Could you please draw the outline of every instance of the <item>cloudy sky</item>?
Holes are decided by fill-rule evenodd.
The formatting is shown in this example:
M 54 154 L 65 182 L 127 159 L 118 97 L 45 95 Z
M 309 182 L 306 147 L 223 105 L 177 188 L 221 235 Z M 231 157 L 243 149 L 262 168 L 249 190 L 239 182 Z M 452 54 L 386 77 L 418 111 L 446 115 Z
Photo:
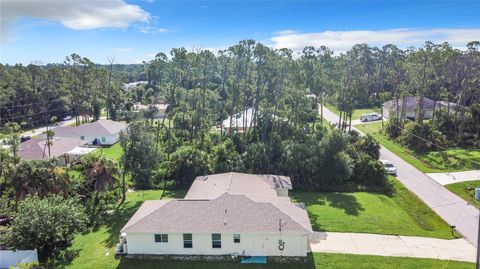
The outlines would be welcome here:
M 110 0 L 0 0 L 0 47 L 0 62 L 9 64 L 20 63 L 27 64 L 33 61 L 39 61 L 45 63 L 62 62 L 66 55 L 77 53 L 98 63 L 106 63 L 109 57 L 114 57 L 116 63 L 136 63 L 150 60 L 158 51 L 167 53 L 174 47 L 222 49 L 234 44 L 243 39 L 254 39 L 275 48 L 288 48 L 297 51 L 308 45 L 325 45 L 337 52 L 348 50 L 353 44 L 362 43 L 379 46 L 390 43 L 403 47 L 420 46 L 427 40 L 438 42 L 449 41 L 454 47 L 463 48 L 470 40 L 480 40 L 480 1 L 449 1 L 439 0 L 409 1 L 380 0 L 372 1 L 320 1 L 238 1 L 218 0 L 214 1 Z

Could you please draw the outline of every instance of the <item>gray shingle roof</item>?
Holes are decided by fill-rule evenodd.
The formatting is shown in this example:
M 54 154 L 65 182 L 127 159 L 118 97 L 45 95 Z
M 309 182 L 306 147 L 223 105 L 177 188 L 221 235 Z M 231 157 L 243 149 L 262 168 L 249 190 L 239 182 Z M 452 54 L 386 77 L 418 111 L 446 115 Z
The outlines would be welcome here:
M 248 174 L 231 172 L 204 176 L 200 176 L 196 178 L 185 197 L 187 199 L 214 199 L 220 196 L 226 192 L 236 195 L 246 195 L 255 200 L 270 200 L 277 197 L 276 189 L 292 189 L 292 184 L 290 178 L 285 176 L 271 175 L 264 175 Z
M 310 224 L 305 210 L 294 204 L 287 205 L 281 202 L 276 205 L 269 202 L 256 202 L 244 195 L 234 195 L 225 193 L 218 198 L 211 200 L 199 200 L 185 199 L 149 202 L 145 202 L 121 231 L 126 232 L 153 233 L 157 232 L 174 233 L 210 233 L 217 232 L 222 233 L 235 232 L 240 233 L 259 232 L 274 233 L 279 232 L 279 225 L 281 221 L 281 232 L 307 234 L 311 232 Z M 285 206 L 282 211 L 277 206 Z
M 25 160 L 37 160 L 48 159 L 48 150 L 46 146 L 46 138 L 34 138 L 20 144 L 20 148 L 19 153 L 20 157 Z M 54 137 L 52 143 L 50 147 L 50 154 L 51 158 L 60 156 L 73 149 L 78 146 L 84 145 L 86 142 L 78 139 L 62 137 Z
M 151 232 L 204 233 L 221 232 L 278 232 L 280 219 L 282 223 L 282 232 L 297 233 L 303 234 L 312 232 L 310 221 L 307 213 L 303 205 L 292 203 L 288 197 L 278 197 L 276 189 L 292 189 L 292 185 L 289 177 L 273 175 L 260 175 L 237 173 L 224 173 L 197 177 L 184 199 L 168 200 L 146 201 L 123 228 L 121 232 Z
M 126 123 L 109 120 L 104 120 L 103 119 L 90 123 L 86 123 L 75 127 L 67 126 L 58 127 L 53 130 L 56 137 L 69 137 L 92 136 L 107 136 L 117 134 L 121 131 L 126 129 L 128 125 Z

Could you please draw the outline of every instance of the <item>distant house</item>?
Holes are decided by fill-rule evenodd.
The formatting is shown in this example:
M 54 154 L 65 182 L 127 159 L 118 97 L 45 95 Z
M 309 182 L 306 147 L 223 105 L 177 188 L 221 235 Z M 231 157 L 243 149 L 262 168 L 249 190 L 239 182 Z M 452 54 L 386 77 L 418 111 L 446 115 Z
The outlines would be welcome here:
M 74 138 L 58 137 L 54 137 L 51 142 L 50 152 L 47 145 L 47 140 L 44 138 L 33 138 L 24 142 L 20 144 L 19 151 L 19 156 L 24 160 L 43 160 L 53 158 L 57 160 L 57 165 L 64 165 L 75 160 L 76 156 L 68 153 L 74 150 L 79 147 L 83 146 L 87 143 L 79 139 Z M 94 149 L 89 149 L 91 153 Z
M 156 109 L 156 113 L 153 116 L 154 119 L 162 118 L 166 115 L 166 111 L 167 111 L 169 105 L 167 104 L 160 104 L 148 105 L 144 105 L 138 102 L 133 105 L 133 111 L 145 111 L 151 109 L 149 108 L 154 108 Z
M 122 130 L 126 130 L 128 124 L 109 120 L 102 120 L 102 119 L 92 123 L 88 123 L 80 125 L 75 127 L 67 126 L 59 127 L 54 129 L 55 137 L 62 137 L 75 138 L 84 141 L 89 144 L 102 145 L 111 145 L 117 142 L 119 138 L 119 135 Z
M 237 173 L 224 173 L 197 177 L 184 199 L 156 200 L 145 202 L 121 230 L 121 245 L 122 253 L 128 256 L 144 255 L 187 256 L 193 259 L 197 256 L 223 256 L 227 257 L 239 255 L 252 256 L 265 256 L 306 257 L 308 252 L 309 236 L 312 232 L 310 221 L 303 204 L 292 203 L 287 192 L 293 188 L 289 177 L 270 175 L 257 175 Z
M 128 83 L 124 83 L 124 88 L 125 90 L 129 90 L 137 87 L 147 85 L 148 83 L 148 81 L 133 81 L 135 82 Z
M 232 131 L 243 132 L 254 126 L 253 120 L 255 111 L 253 108 L 249 108 L 249 109 L 239 112 L 233 115 L 233 117 L 229 117 L 223 121 L 222 122 L 222 128 L 225 132 L 229 133 Z
M 396 115 L 398 107 L 399 117 L 403 118 L 414 119 L 416 116 L 417 101 L 417 97 L 413 96 L 409 96 L 407 97 L 399 99 L 397 105 L 397 100 L 393 100 L 383 103 L 383 115 L 386 119 Z M 453 111 L 456 109 L 456 104 L 454 103 L 442 101 L 437 101 L 424 97 L 423 100 L 423 108 L 424 118 L 428 119 L 432 118 L 433 112 L 434 110 L 447 109 L 449 106 L 451 111 Z

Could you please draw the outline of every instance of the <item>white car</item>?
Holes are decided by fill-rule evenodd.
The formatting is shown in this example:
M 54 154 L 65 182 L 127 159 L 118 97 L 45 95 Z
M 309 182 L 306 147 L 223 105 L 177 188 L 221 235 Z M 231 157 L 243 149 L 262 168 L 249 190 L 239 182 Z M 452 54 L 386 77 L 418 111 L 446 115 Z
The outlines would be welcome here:
M 391 161 L 385 160 L 380 160 L 380 161 L 383 165 L 388 174 L 390 174 L 396 176 L 397 174 L 397 170 L 396 168 Z
M 382 116 L 376 113 L 367 113 L 369 114 L 365 114 L 360 117 L 361 122 L 376 121 L 381 119 L 382 117 Z
M 62 118 L 62 121 L 67 121 L 72 119 L 72 117 L 70 116 L 66 116 Z

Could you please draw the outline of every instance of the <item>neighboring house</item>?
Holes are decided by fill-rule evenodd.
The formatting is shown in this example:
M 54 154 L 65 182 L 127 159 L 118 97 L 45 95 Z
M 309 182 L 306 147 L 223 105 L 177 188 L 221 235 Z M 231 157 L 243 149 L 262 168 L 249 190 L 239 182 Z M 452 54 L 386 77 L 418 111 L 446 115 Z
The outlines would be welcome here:
M 126 130 L 128 124 L 109 120 L 104 120 L 102 119 L 91 123 L 87 123 L 74 127 L 67 126 L 59 127 L 54 129 L 55 137 L 63 137 L 76 138 L 84 141 L 89 144 L 104 145 L 111 145 L 117 142 L 119 138 L 119 135 L 122 130 Z
M 248 109 L 240 112 L 233 115 L 233 117 L 229 117 L 222 122 L 222 128 L 224 132 L 229 133 L 233 131 L 242 132 L 246 131 L 249 127 L 254 127 L 253 120 L 255 111 L 252 107 Z M 258 114 L 257 117 L 259 116 Z M 258 123 L 258 118 L 257 121 Z
M 397 108 L 398 106 L 399 115 L 402 118 L 414 119 L 416 116 L 417 101 L 417 97 L 413 96 L 409 96 L 407 97 L 398 99 L 398 105 L 397 104 L 397 100 L 393 100 L 383 103 L 383 117 L 388 118 L 395 116 L 397 113 Z M 423 102 L 423 108 L 424 118 L 427 119 L 433 118 L 432 117 L 434 110 L 447 109 L 449 108 L 452 111 L 454 111 L 457 105 L 454 103 L 442 101 L 437 101 L 424 97 Z
M 60 137 L 54 137 L 51 142 L 50 149 L 50 156 L 49 151 L 47 144 L 47 140 L 44 138 L 33 138 L 22 143 L 20 145 L 18 153 L 21 158 L 25 160 L 42 160 L 51 158 L 55 158 L 57 161 L 57 165 L 64 165 L 74 160 L 73 158 L 69 157 L 68 153 L 78 147 L 82 146 L 86 144 L 86 142 L 79 139 L 74 138 Z
M 135 82 L 128 83 L 124 83 L 124 88 L 125 90 L 129 90 L 137 87 L 147 85 L 148 83 L 148 81 L 133 81 Z
M 121 230 L 121 239 L 123 254 L 130 256 L 140 255 L 221 256 L 229 257 L 238 255 L 255 256 L 281 256 L 306 257 L 308 252 L 309 236 L 312 232 L 310 221 L 303 204 L 292 203 L 287 192 L 293 188 L 289 177 L 270 175 L 256 175 L 237 173 L 224 173 L 197 177 L 184 199 L 156 200 L 145 202 Z
M 166 114 L 166 112 L 168 108 L 168 104 L 162 104 L 148 105 L 144 105 L 138 102 L 133 105 L 133 111 L 146 111 L 150 109 L 151 107 L 155 107 L 156 109 L 156 111 L 154 115 L 153 116 L 154 119 L 163 118 Z

